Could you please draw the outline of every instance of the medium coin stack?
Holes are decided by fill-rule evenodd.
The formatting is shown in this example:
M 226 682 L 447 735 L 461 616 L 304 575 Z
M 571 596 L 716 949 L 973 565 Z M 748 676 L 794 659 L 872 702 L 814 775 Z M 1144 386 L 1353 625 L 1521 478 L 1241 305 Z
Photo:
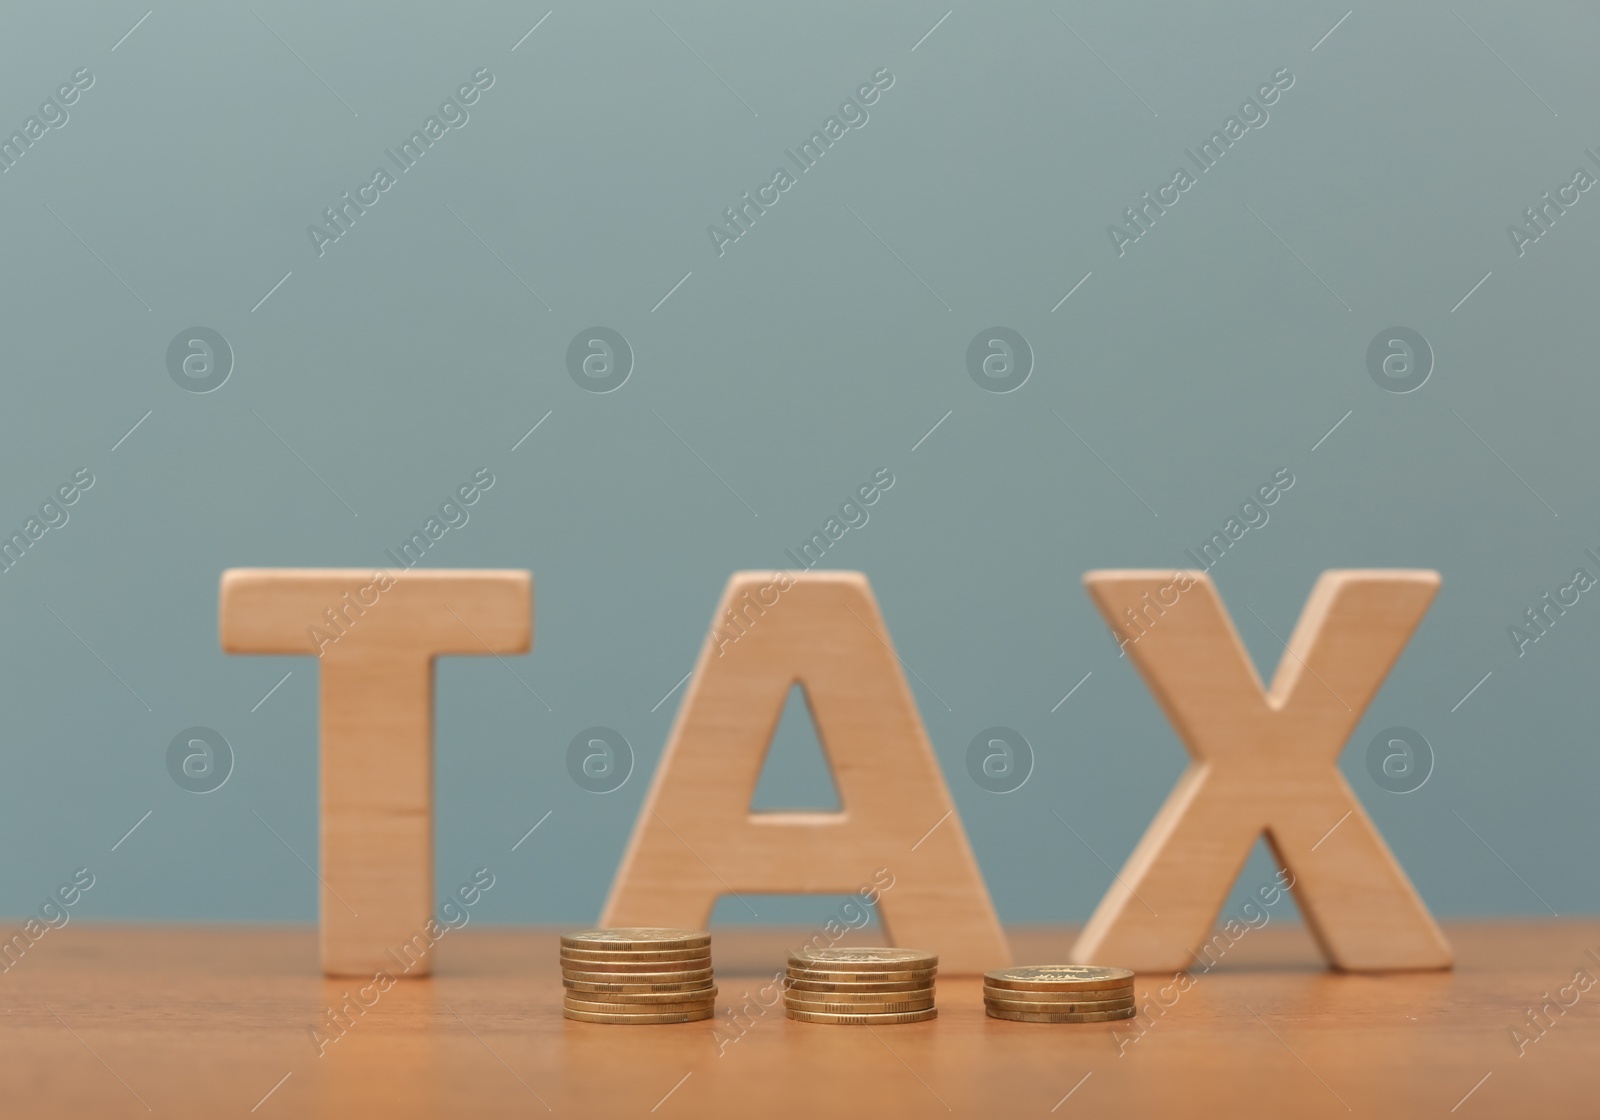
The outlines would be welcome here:
M 878 1025 L 923 1022 L 937 1017 L 934 988 L 938 956 L 917 950 L 877 947 L 847 949 L 819 949 L 790 954 L 784 998 L 787 1017 L 811 1023 Z
M 984 979 L 984 999 L 987 1016 L 1013 1021 L 1051 1023 L 1091 1023 L 1126 1019 L 1135 1017 L 1133 973 L 1128 969 L 1064 965 L 1014 967 L 986 973 Z
M 716 995 L 710 957 L 710 935 L 706 932 L 661 928 L 612 928 L 576 932 L 561 937 L 560 955 L 565 993 L 563 1017 L 579 1021 L 615 1024 L 683 1023 L 709 1019 L 714 1015 Z

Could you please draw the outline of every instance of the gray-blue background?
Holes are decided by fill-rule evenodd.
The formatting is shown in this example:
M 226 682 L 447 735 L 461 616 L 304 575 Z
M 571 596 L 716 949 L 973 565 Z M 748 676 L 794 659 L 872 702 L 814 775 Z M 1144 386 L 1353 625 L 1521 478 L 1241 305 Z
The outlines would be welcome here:
M 428 554 L 428 567 L 527 567 L 536 574 L 536 646 L 528 658 L 443 660 L 437 686 L 438 868 L 442 891 L 487 864 L 499 878 L 478 916 L 490 921 L 589 921 L 598 911 L 666 734 L 721 587 L 732 570 L 775 567 L 881 467 L 898 481 L 825 562 L 869 574 L 1003 919 L 1084 919 L 1183 767 L 1182 748 L 1080 589 L 1087 568 L 1176 566 L 1281 467 L 1297 482 L 1212 573 L 1265 677 L 1320 570 L 1333 567 L 1436 567 L 1444 589 L 1343 756 L 1344 770 L 1431 906 L 1441 915 L 1594 912 L 1597 605 L 1586 596 L 1520 658 L 1506 630 L 1596 548 L 1593 304 L 1600 198 L 1587 194 L 1519 258 L 1505 228 L 1571 176 L 1600 138 L 1593 52 L 1600 16 L 1582 5 L 1361 8 L 1332 4 L 964 6 L 821 4 L 663 3 L 651 8 L 595 4 L 547 6 L 169 5 L 126 5 L 7 11 L 0 43 L 0 132 L 10 132 L 83 66 L 95 85 L 0 181 L 5 240 L 0 525 L 8 535 L 80 467 L 97 482 L 0 582 L 5 764 L 0 796 L 0 911 L 25 914 L 81 864 L 99 880 L 78 911 L 93 919 L 311 920 L 316 843 L 316 667 L 312 660 L 223 656 L 216 640 L 216 580 L 230 566 L 377 566 L 481 466 L 497 483 Z M 705 229 L 882 67 L 896 79 L 870 114 L 719 259 Z M 1106 229 L 1282 67 L 1296 78 L 1270 115 L 1119 258 Z M 470 114 L 320 258 L 305 232 L 477 70 L 496 77 Z M 639 756 L 627 785 L 596 796 L 568 778 L 566 743 L 590 724 L 617 728 Z M 166 744 L 191 724 L 217 728 L 238 754 L 227 785 L 197 797 L 168 778 Z M 966 744 L 991 724 L 1021 731 L 1038 756 L 1027 785 L 999 796 L 968 778 Z M 1365 744 L 1391 724 L 1416 728 L 1437 755 L 1428 784 L 1402 797 L 1368 777 Z M 595 323 L 626 335 L 637 367 L 619 392 L 587 393 L 566 372 L 568 342 Z M 968 342 L 994 324 L 1025 334 L 1037 366 L 1018 392 L 986 393 L 966 372 Z M 216 393 L 186 393 L 165 368 L 169 341 L 198 324 L 230 340 L 237 368 Z M 1437 358 L 1426 385 L 1399 396 L 1368 376 L 1367 344 L 1394 324 L 1423 332 Z M 809 804 L 825 792 L 800 730 L 784 729 L 762 800 Z M 826 915 L 819 899 L 763 916 Z

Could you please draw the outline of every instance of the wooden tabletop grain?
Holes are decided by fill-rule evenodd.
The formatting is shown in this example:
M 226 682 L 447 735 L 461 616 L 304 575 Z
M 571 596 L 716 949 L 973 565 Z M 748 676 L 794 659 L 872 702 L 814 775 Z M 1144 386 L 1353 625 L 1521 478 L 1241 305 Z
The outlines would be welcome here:
M 936 1022 L 873 1028 L 798 1024 L 758 1005 L 794 931 L 722 930 L 713 939 L 721 1015 L 715 1024 L 633 1027 L 580 1024 L 561 1019 L 556 930 L 464 928 L 439 943 L 435 977 L 378 987 L 320 977 L 313 929 L 96 926 L 80 922 L 48 933 L 0 978 L 0 1115 L 24 1117 L 527 1117 L 831 1117 L 1369 1116 L 1420 1117 L 1589 1116 L 1600 1115 L 1600 986 L 1582 991 L 1600 977 L 1600 920 L 1446 925 L 1459 962 L 1453 971 L 1373 976 L 1329 973 L 1302 928 L 1281 923 L 1247 933 L 1212 970 L 1175 984 L 1170 975 L 1141 975 L 1136 991 L 1149 1010 L 1136 1024 L 1034 1025 L 985 1019 L 977 979 L 940 979 Z M 1076 930 L 1011 930 L 1019 963 L 1061 961 Z M 728 1013 L 748 1001 L 750 1014 L 736 1025 Z M 344 1026 L 328 1013 L 348 1002 Z

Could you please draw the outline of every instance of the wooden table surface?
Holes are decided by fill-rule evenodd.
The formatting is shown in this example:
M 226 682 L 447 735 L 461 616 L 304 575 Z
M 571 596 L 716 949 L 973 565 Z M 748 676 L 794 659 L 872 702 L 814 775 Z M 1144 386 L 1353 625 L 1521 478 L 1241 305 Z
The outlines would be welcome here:
M 336 1041 L 321 1047 L 312 1040 L 358 982 L 323 980 L 318 973 L 314 931 L 305 928 L 94 926 L 86 922 L 51 931 L 0 979 L 0 1115 L 134 1117 L 163 1116 L 1593 1116 L 1600 1114 L 1600 989 L 1567 991 L 1541 1037 L 1526 1015 L 1582 971 L 1600 979 L 1600 920 L 1447 925 L 1459 965 L 1451 972 L 1345 976 L 1324 970 L 1302 927 L 1276 923 L 1250 933 L 1183 994 L 1167 986 L 1165 1014 L 1155 1014 L 1139 1040 L 1118 1044 L 1136 1033 L 1134 1024 L 1034 1025 L 985 1019 L 978 979 L 941 978 L 936 1022 L 879 1028 L 803 1024 L 759 1013 L 740 1037 L 720 1044 L 708 1023 L 633 1028 L 566 1022 L 561 1018 L 555 930 L 477 928 L 452 931 L 438 946 L 436 977 L 405 982 L 366 998 L 377 1001 Z M 756 995 L 778 968 L 794 931 L 725 931 L 714 936 L 714 962 L 720 987 L 718 1034 L 736 1036 L 725 1010 Z M 1018 961 L 1062 960 L 1074 930 L 1055 928 L 1010 931 Z M 1140 1002 L 1172 982 L 1169 976 L 1140 976 Z M 1510 1028 L 1519 1026 L 1533 1039 L 1520 1054 Z

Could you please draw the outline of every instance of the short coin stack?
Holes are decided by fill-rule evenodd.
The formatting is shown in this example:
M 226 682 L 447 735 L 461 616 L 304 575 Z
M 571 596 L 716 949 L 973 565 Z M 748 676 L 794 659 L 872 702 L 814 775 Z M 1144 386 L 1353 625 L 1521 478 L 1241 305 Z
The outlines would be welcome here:
M 814 1023 L 880 1025 L 922 1022 L 936 1018 L 934 988 L 938 956 L 917 950 L 872 947 L 851 949 L 822 949 L 792 953 L 788 959 L 787 980 L 784 995 L 786 1014 L 791 1019 Z
M 616 928 L 581 931 L 561 937 L 560 957 L 565 990 L 564 1017 L 578 1021 L 615 1024 L 683 1023 L 709 1019 L 714 1015 L 716 990 L 712 977 L 709 933 L 697 931 L 655 928 Z
M 1132 972 L 1127 969 L 1064 965 L 1014 967 L 985 973 L 984 997 L 987 1016 L 1020 1022 L 1067 1023 L 1103 1022 L 1133 1018 L 1135 1013 Z

